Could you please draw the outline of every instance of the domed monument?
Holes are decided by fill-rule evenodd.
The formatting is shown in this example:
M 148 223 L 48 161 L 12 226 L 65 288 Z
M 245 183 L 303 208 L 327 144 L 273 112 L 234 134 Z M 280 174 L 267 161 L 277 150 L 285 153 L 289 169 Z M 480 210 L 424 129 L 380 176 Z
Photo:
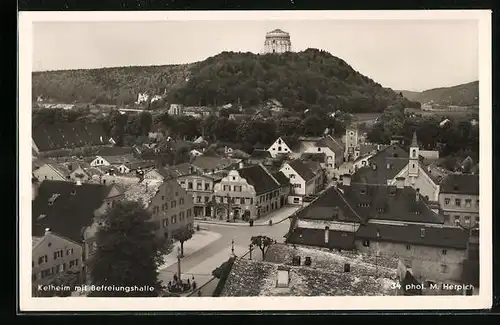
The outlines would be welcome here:
M 276 30 L 271 31 L 266 34 L 264 46 L 264 53 L 282 53 L 291 51 L 291 42 L 289 33 L 283 31 L 279 29 L 274 29 Z

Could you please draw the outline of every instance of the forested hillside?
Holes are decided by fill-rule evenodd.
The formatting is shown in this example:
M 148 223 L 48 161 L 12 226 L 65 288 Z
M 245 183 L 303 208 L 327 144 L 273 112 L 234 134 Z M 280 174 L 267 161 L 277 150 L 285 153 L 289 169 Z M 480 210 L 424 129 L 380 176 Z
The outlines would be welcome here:
M 200 62 L 186 65 L 146 67 L 131 67 L 83 70 L 40 72 L 33 73 L 33 98 L 41 97 L 68 103 L 79 102 L 123 105 L 133 103 L 139 93 L 164 94 L 167 103 L 181 103 L 187 105 L 223 105 L 229 103 L 240 103 L 244 106 L 256 106 L 269 99 L 276 99 L 282 103 L 284 107 L 291 110 L 320 109 L 324 111 L 335 111 L 339 109 L 349 112 L 381 112 L 389 105 L 400 104 L 407 107 L 419 107 L 420 103 L 412 102 L 390 89 L 384 87 L 356 71 L 344 61 L 324 51 L 312 49 L 301 52 L 280 55 L 225 52 Z
M 444 105 L 473 106 L 479 105 L 479 81 L 476 81 L 451 87 L 436 88 L 420 92 L 414 92 L 402 91 L 403 96 L 404 96 L 410 100 L 417 101 L 424 103 L 432 102 L 436 104 Z

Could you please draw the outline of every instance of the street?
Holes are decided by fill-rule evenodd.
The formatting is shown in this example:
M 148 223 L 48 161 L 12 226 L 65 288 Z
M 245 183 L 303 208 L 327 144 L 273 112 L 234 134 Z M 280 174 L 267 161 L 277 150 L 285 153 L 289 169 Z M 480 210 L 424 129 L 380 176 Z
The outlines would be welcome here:
M 212 271 L 230 258 L 232 254 L 232 242 L 234 239 L 234 255 L 241 256 L 249 251 L 250 238 L 253 236 L 264 235 L 276 240 L 278 242 L 284 242 L 284 235 L 289 231 L 289 219 L 279 223 L 274 223 L 273 226 L 263 225 L 251 227 L 249 225 L 235 224 L 223 224 L 199 223 L 202 230 L 207 235 L 199 237 L 205 238 L 209 237 L 212 239 L 203 247 L 192 242 L 192 246 L 197 248 L 188 255 L 185 250 L 185 256 L 181 260 L 181 268 L 182 278 L 185 279 L 194 277 L 198 287 L 209 281 L 212 277 Z M 178 264 L 170 259 L 171 261 L 159 270 L 160 274 L 159 278 L 165 286 L 171 280 L 178 269 Z M 286 217 L 298 209 L 300 207 L 286 207 L 279 210 L 271 217 L 274 220 L 280 220 Z M 261 253 L 258 248 L 254 248 L 252 255 L 258 258 Z M 190 244 L 188 240 L 185 244 L 185 249 Z M 195 241 L 195 235 L 191 241 Z

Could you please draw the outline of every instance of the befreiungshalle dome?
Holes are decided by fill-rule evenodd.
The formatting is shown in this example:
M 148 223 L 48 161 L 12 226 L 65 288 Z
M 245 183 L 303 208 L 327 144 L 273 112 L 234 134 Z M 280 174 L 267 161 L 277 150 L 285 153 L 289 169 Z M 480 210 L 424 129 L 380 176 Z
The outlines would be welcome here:
M 282 53 L 291 51 L 291 42 L 289 33 L 285 32 L 280 29 L 276 29 L 271 31 L 266 34 L 264 46 L 265 50 L 263 51 L 266 53 Z

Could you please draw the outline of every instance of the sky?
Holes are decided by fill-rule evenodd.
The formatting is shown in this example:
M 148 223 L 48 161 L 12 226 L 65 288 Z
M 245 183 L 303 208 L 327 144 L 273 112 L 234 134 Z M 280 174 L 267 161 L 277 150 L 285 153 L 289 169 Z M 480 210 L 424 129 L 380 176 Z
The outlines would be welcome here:
M 219 20 L 201 21 L 184 21 L 127 22 L 34 22 L 33 27 L 33 71 L 100 68 L 105 67 L 179 64 L 200 61 L 224 51 L 247 52 L 258 53 L 262 51 L 266 32 L 278 28 L 290 33 L 293 52 L 310 48 L 322 49 L 344 60 L 359 72 L 384 86 L 397 90 L 421 91 L 433 88 L 451 86 L 478 80 L 478 20 L 298 20 L 223 21 Z

